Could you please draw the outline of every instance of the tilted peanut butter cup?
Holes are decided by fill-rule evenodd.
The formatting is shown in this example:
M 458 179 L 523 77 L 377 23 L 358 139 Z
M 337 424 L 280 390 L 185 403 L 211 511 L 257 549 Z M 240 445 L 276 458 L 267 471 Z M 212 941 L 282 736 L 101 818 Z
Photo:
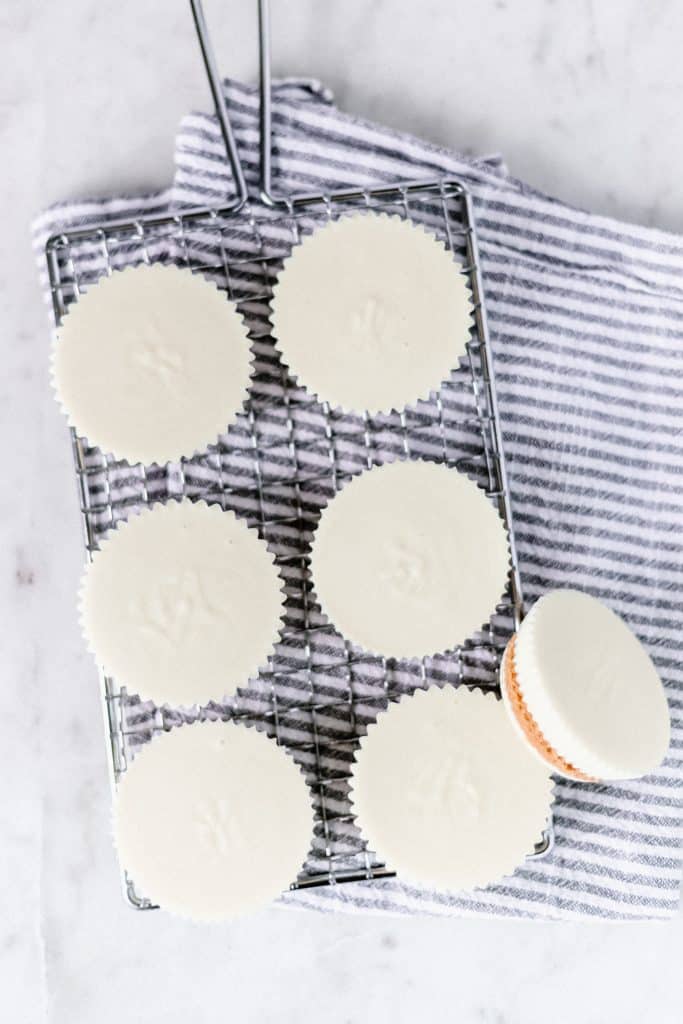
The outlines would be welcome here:
M 669 712 L 665 693 L 653 661 L 623 620 L 597 599 L 576 590 L 557 590 L 544 595 L 534 606 L 508 644 L 501 665 L 501 688 L 508 711 L 527 743 L 544 762 L 564 777 L 584 781 L 636 778 L 654 771 L 665 757 L 670 735 Z

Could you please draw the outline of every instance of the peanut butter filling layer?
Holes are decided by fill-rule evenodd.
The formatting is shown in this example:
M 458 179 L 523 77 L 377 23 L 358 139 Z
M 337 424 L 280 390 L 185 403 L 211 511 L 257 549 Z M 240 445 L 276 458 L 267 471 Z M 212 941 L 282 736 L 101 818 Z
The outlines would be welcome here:
M 522 695 L 517 674 L 514 665 L 514 656 L 516 636 L 512 636 L 505 653 L 503 664 L 504 670 L 501 674 L 501 683 L 505 688 L 509 703 L 516 720 L 528 741 L 547 763 L 562 772 L 580 781 L 590 782 L 596 780 L 582 772 L 564 758 L 548 743 L 531 713 Z

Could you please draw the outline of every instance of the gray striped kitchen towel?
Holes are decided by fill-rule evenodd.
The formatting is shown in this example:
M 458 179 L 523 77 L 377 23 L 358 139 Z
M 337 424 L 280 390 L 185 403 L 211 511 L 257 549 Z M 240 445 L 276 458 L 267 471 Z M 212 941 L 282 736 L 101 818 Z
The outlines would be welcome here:
M 557 781 L 554 849 L 543 859 L 531 860 L 498 885 L 460 898 L 411 887 L 395 879 L 295 890 L 283 898 L 286 904 L 330 910 L 565 918 L 590 917 L 621 919 L 667 916 L 677 911 L 681 868 L 683 629 L 683 238 L 571 209 L 510 177 L 495 159 L 472 160 L 339 112 L 324 88 L 290 80 L 276 87 L 273 112 L 275 185 L 279 192 L 297 193 L 454 175 L 469 185 L 475 205 L 521 571 L 527 603 L 554 586 L 574 586 L 593 593 L 623 615 L 648 648 L 666 683 L 673 723 L 671 751 L 661 769 L 645 779 L 606 786 Z M 271 537 L 292 595 L 292 634 L 277 656 L 299 666 L 296 634 L 307 585 L 292 524 L 293 501 L 311 529 L 328 494 L 324 478 L 329 462 L 329 421 L 313 403 L 296 402 L 275 371 L 266 325 L 257 339 L 255 391 L 248 416 L 226 435 L 222 455 L 191 459 L 182 468 L 148 469 L 144 479 L 145 497 L 204 492 L 227 478 L 233 505 L 249 516 L 254 512 L 254 471 L 262 500 L 281 510 L 279 532 Z M 43 213 L 35 222 L 35 240 L 42 272 L 44 240 L 56 230 L 202 205 L 220 206 L 232 189 L 215 118 L 195 113 L 183 120 L 177 140 L 173 187 L 156 195 L 63 204 Z M 301 686 L 335 697 L 335 678 L 325 667 L 341 639 L 328 638 L 303 680 L 294 673 L 280 695 L 280 725 L 284 738 L 305 737 L 297 749 L 305 768 L 313 731 L 316 746 L 372 719 L 379 704 L 370 666 L 354 678 L 356 719 L 342 719 L 337 698 L 311 722 L 302 711 Z M 349 761 L 329 752 L 333 773 L 326 781 L 327 818 L 314 843 L 312 866 L 333 847 L 357 864 L 358 839 L 347 813 L 345 781 Z M 391 422 L 355 425 L 335 422 L 340 472 L 357 473 L 366 463 L 370 443 L 374 462 L 400 454 L 400 432 Z M 249 186 L 255 195 L 258 167 L 258 100 L 254 90 L 230 81 L 226 93 Z M 453 414 L 453 437 L 432 436 L 428 408 L 423 432 L 413 432 L 411 453 L 436 456 L 446 442 L 466 451 L 472 439 L 456 428 L 463 401 L 455 376 L 442 399 Z M 92 245 L 76 256 L 82 284 L 104 272 L 106 255 L 118 267 L 140 260 L 140 253 L 124 246 L 114 254 Z M 141 485 L 136 470 L 109 465 L 105 483 L 117 516 L 126 502 L 134 504 Z M 247 216 L 223 242 L 243 263 L 247 297 L 254 235 Z M 294 440 L 303 432 L 307 477 L 320 485 L 288 488 L 286 476 Z M 132 702 L 128 710 L 130 731 L 145 741 L 159 715 L 155 709 Z M 241 695 L 244 705 L 256 708 L 272 697 L 272 678 L 255 682 Z M 396 665 L 391 678 L 399 691 L 421 684 L 408 666 Z M 183 242 L 194 252 L 209 252 L 211 243 L 199 229 Z M 449 665 L 427 665 L 426 682 L 448 679 Z M 254 427 L 266 441 L 255 468 L 251 444 Z M 146 256 L 174 258 L 161 241 L 150 243 Z M 94 460 L 91 487 L 102 486 Z M 110 506 L 100 528 L 110 526 Z

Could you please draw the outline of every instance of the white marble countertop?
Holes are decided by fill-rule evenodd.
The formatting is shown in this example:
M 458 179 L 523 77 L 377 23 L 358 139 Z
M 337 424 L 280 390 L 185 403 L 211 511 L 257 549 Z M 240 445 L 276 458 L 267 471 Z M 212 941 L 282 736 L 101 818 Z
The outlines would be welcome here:
M 534 925 L 497 921 L 349 918 L 273 910 L 231 927 L 198 930 L 158 914 L 135 915 L 120 900 L 115 860 L 108 837 L 109 801 L 95 672 L 78 634 L 73 598 L 83 558 L 67 431 L 51 399 L 47 379 L 47 319 L 39 294 L 27 228 L 35 211 L 54 199 L 158 187 L 169 179 L 173 131 L 182 112 L 209 104 L 185 0 L 70 0 L 69 5 L 5 0 L 0 15 L 0 51 L 3 56 L 0 113 L 4 216 L 0 297 L 4 351 L 0 409 L 4 454 L 0 505 L 1 613 L 0 738 L 5 765 L 0 784 L 0 995 L 2 1019 L 15 1024 L 106 1024 L 123 1020 L 185 1024 L 224 1020 L 357 1022 L 457 1019 L 465 1023 L 680 1021 L 683 921 L 636 925 Z M 683 230 L 683 133 L 681 129 L 683 6 L 677 0 L 601 2 L 569 0 L 425 0 L 420 5 L 401 0 L 274 0 L 275 72 L 317 75 L 334 89 L 340 106 L 454 147 L 503 152 L 515 174 L 567 200 L 644 223 Z M 255 77 L 255 12 L 253 0 L 206 0 L 220 66 L 227 74 Z

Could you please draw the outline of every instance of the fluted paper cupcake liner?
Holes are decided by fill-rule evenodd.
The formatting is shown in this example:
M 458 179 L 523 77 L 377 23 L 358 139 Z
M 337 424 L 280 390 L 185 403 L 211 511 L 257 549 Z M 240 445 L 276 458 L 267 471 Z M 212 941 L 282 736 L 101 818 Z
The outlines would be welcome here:
M 109 535 L 84 571 L 78 595 L 78 614 L 87 647 L 105 670 L 130 691 L 161 706 L 166 704 L 189 711 L 213 700 L 222 700 L 259 673 L 273 656 L 285 622 L 285 584 L 275 558 L 255 531 L 233 513 L 217 504 L 181 499 L 156 504 L 143 509 L 129 520 L 120 522 Z M 227 524 L 225 537 L 230 544 L 235 537 L 245 539 L 253 551 L 258 572 L 268 563 L 272 564 L 274 592 L 279 595 L 279 615 L 273 614 L 272 640 L 250 659 L 245 656 L 239 659 L 246 664 L 242 671 L 231 667 L 235 645 L 242 639 L 241 632 L 223 639 L 222 616 L 226 610 L 211 608 L 211 596 L 204 592 L 201 577 L 192 574 L 192 566 L 182 566 L 187 578 L 180 585 L 186 589 L 180 594 L 157 594 L 159 606 L 151 610 L 149 623 L 150 641 L 158 649 L 171 650 L 174 644 L 178 645 L 178 657 L 187 660 L 188 654 L 182 652 L 183 630 L 189 623 L 182 618 L 188 602 L 200 602 L 208 617 L 217 616 L 214 647 L 207 654 L 213 666 L 214 686 L 205 682 L 199 666 L 191 675 L 179 677 L 172 686 L 165 671 L 153 676 L 143 669 L 145 658 L 141 658 L 135 670 L 136 677 L 126 670 L 127 658 L 121 653 L 125 630 L 122 625 L 112 648 L 106 649 L 109 642 L 102 634 L 110 627 L 100 608 L 96 616 L 100 624 L 96 626 L 89 603 L 92 583 L 102 564 L 101 559 L 115 558 L 119 543 L 126 544 L 131 530 L 145 529 L 155 521 L 152 517 L 164 516 L 166 524 L 175 511 L 180 515 L 190 507 L 192 512 L 187 528 L 195 532 L 199 542 L 203 524 L 209 529 L 219 522 Z M 130 590 L 124 597 L 129 602 L 136 602 L 135 582 L 131 579 Z M 144 551 L 140 551 L 139 573 L 144 578 Z M 174 608 L 164 610 L 163 601 L 172 599 Z M 111 611 L 114 621 L 122 609 L 115 605 Z M 230 559 L 226 557 L 225 572 L 230 573 Z M 159 631 L 169 636 L 159 642 Z M 184 524 L 179 523 L 174 529 L 182 529 Z M 224 678 L 225 686 L 217 682 Z
M 184 723 L 153 739 L 138 754 L 119 782 L 112 811 L 112 838 L 121 863 L 139 892 L 170 914 L 201 923 L 220 922 L 260 909 L 277 898 L 294 882 L 305 861 L 313 836 L 314 814 L 311 790 L 300 767 L 291 756 L 264 733 L 257 742 L 254 730 L 241 721 Z M 211 741 L 229 747 L 226 757 L 211 753 Z
M 286 259 L 273 290 L 270 323 L 275 344 L 295 384 L 303 388 L 318 401 L 326 404 L 333 412 L 349 415 L 399 415 L 414 408 L 421 402 L 432 400 L 452 373 L 466 357 L 467 347 L 474 321 L 472 291 L 461 264 L 442 240 L 425 226 L 393 214 L 365 212 L 346 214 L 305 236 Z M 280 323 L 283 289 L 291 287 L 292 277 L 301 273 L 298 264 L 298 253 L 322 232 L 327 236 L 337 236 L 346 229 L 349 222 L 367 221 L 370 217 L 375 225 L 392 224 L 389 235 L 393 235 L 393 225 L 399 224 L 418 238 L 427 237 L 434 246 L 434 251 L 442 253 L 444 262 L 458 287 L 462 288 L 465 316 L 462 326 L 462 337 L 454 345 L 452 359 L 444 364 L 434 379 L 413 390 L 412 381 L 404 396 L 385 403 L 350 403 L 330 389 L 315 387 L 303 366 L 297 366 L 296 354 L 289 349 L 287 338 L 283 337 Z M 297 293 L 307 309 L 317 300 L 314 285 L 304 268 L 304 279 L 299 283 Z M 316 340 L 315 362 L 324 363 L 326 358 L 325 337 L 321 335 Z M 419 341 L 423 353 L 430 340 L 430 334 L 420 326 Z M 419 373 L 421 361 L 416 351 L 416 358 L 411 377 Z M 393 255 L 393 237 L 388 239 L 388 257 Z M 405 302 L 422 301 L 419 295 L 414 299 L 406 292 Z M 362 375 L 362 366 L 358 366 L 358 374 Z M 294 322 L 290 330 L 298 330 Z M 392 357 L 389 351 L 387 361 Z
M 534 850 L 547 827 L 554 798 L 552 778 L 519 741 L 495 693 L 447 685 L 442 688 L 432 686 L 390 704 L 368 728 L 367 735 L 360 740 L 350 780 L 350 802 L 362 839 L 406 882 L 453 892 L 463 892 L 492 885 L 514 872 Z M 363 776 L 379 766 L 365 764 L 367 753 L 378 741 L 384 728 L 398 715 L 404 715 L 403 734 L 396 732 L 397 717 L 390 751 L 384 750 L 374 784 Z M 491 769 L 487 779 L 479 777 L 466 757 L 468 748 L 485 757 Z M 467 735 L 456 736 L 457 719 L 444 721 L 451 699 L 467 720 Z M 454 810 L 453 801 L 472 805 L 468 828 Z M 440 801 L 438 816 L 421 816 L 421 806 L 428 801 Z M 480 815 L 489 815 L 489 827 L 482 825 L 481 835 L 476 835 Z M 416 773 L 406 781 L 400 774 L 406 764 Z M 478 706 L 478 729 L 473 730 L 472 711 Z M 416 844 L 425 855 L 421 866 L 415 852 Z M 434 851 L 444 852 L 439 867 L 434 859 Z M 512 744 L 507 752 L 500 748 L 511 736 Z M 492 819 L 500 819 L 492 836 L 490 825 Z M 435 833 L 429 833 L 429 824 L 436 825 Z M 368 797 L 368 785 L 376 791 Z M 513 778 L 515 766 L 521 775 Z M 403 841 L 397 834 L 405 829 Z
M 164 465 L 201 452 L 214 443 L 246 405 L 256 366 L 245 321 L 231 301 L 205 276 L 177 266 L 154 263 L 130 266 L 99 279 L 70 307 L 54 337 L 50 355 L 50 378 L 55 397 L 71 428 L 91 446 L 98 447 L 104 454 L 129 464 Z M 216 411 L 207 425 L 199 397 L 194 398 L 195 381 L 186 378 L 188 370 L 179 359 L 170 361 L 151 310 L 147 309 L 139 320 L 140 336 L 135 365 L 127 368 L 121 380 L 98 380 L 87 383 L 86 365 L 96 363 L 101 334 L 107 331 L 107 302 L 102 313 L 93 317 L 92 310 L 103 295 L 111 303 L 112 288 L 122 292 L 121 281 L 128 285 L 145 274 L 149 281 L 162 270 L 171 296 L 190 279 L 202 285 L 204 293 L 200 299 L 194 284 L 197 310 L 214 313 L 237 325 L 244 344 L 243 380 L 237 389 L 233 375 L 211 370 L 211 376 L 205 375 L 214 384 L 217 379 L 236 392 L 232 400 L 228 395 L 225 403 L 215 402 Z M 174 400 L 182 411 L 182 423 L 188 442 L 169 444 L 166 439 L 151 442 L 145 436 L 143 426 L 131 422 L 120 406 L 111 413 L 112 395 L 116 396 L 115 389 L 132 388 L 144 373 L 154 373 L 179 391 Z M 86 334 L 80 354 L 73 355 L 69 373 L 59 365 L 71 337 L 81 330 Z M 197 402 L 203 422 L 193 430 L 186 400 Z M 117 315 L 121 315 L 119 299 L 131 322 L 140 314 L 138 309 L 125 307 L 128 300 L 124 289 L 116 304 Z M 156 400 L 153 388 L 149 388 L 143 416 L 154 417 Z M 201 318 L 194 342 L 199 350 L 207 338 L 202 336 Z M 109 407 L 108 422 L 102 423 L 102 409 Z M 127 436 L 136 427 L 136 435 L 132 440 Z M 117 339 L 112 337 L 110 344 L 115 347 Z M 82 365 L 84 379 L 79 381 Z

